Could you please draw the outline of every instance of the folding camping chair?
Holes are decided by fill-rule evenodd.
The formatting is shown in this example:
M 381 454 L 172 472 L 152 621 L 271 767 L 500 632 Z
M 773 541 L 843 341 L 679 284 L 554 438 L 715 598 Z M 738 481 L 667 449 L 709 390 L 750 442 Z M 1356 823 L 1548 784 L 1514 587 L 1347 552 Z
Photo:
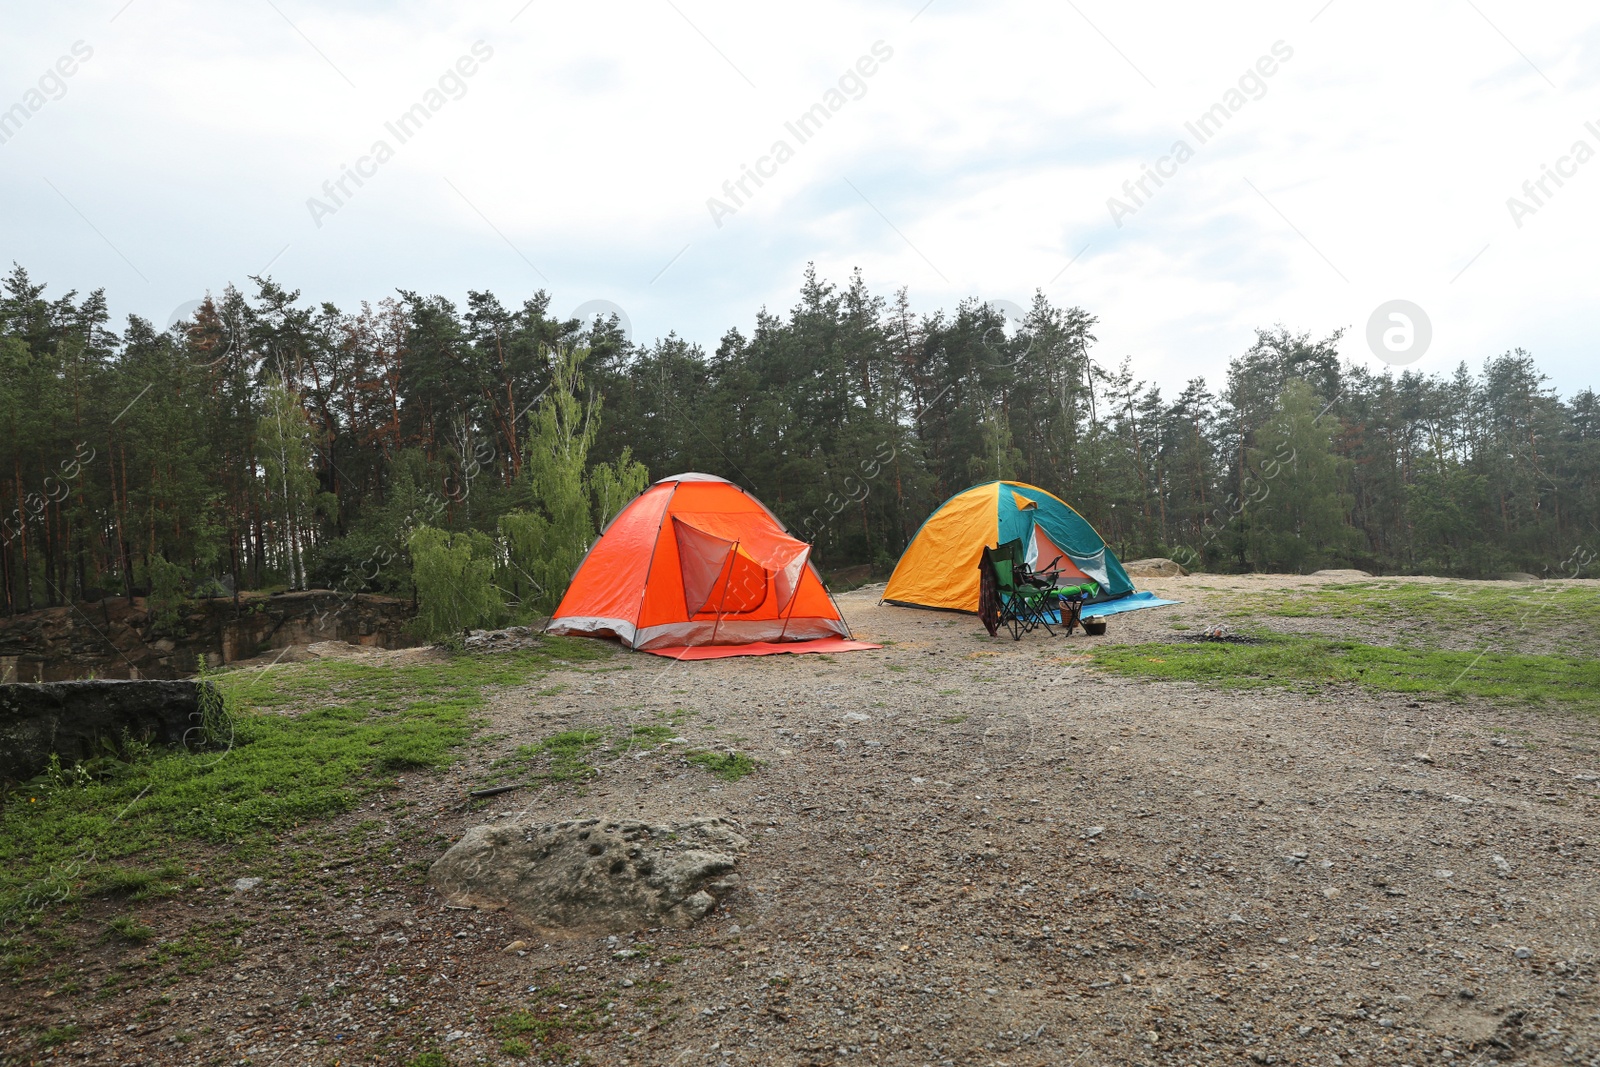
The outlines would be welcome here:
M 1076 628 L 1082 626 L 1081 612 L 1085 601 L 1099 594 L 1099 584 L 1087 579 L 1080 584 L 1064 587 L 1056 585 L 1062 575 L 1059 570 L 1054 569 L 1063 557 L 1059 555 L 1039 571 L 1028 570 L 1023 564 L 1022 580 L 1040 588 L 1048 587 L 1049 594 L 1053 599 L 1051 606 L 1059 616 L 1057 624 L 1063 626 L 1068 637 Z
M 1002 626 L 1016 639 L 1042 625 L 1054 637 L 1051 620 L 1058 610 L 1055 591 L 1051 580 L 1034 575 L 1027 567 L 1021 540 L 1014 540 L 993 548 L 984 547 L 980 561 L 980 589 L 979 616 L 991 636 L 996 636 Z

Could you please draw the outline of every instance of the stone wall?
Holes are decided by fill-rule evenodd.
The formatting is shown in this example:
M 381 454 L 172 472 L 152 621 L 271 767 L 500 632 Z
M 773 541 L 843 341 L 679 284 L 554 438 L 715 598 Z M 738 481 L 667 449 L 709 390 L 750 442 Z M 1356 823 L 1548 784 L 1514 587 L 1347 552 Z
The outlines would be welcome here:
M 126 755 L 125 744 L 131 740 L 154 746 L 198 748 L 210 743 L 222 712 L 222 696 L 207 682 L 167 680 L 98 680 L 0 685 L 0 780 L 25 781 L 47 769 L 52 754 L 65 766 L 110 754 Z M 201 705 L 202 689 L 215 712 L 209 718 Z
M 182 678 L 194 673 L 202 661 L 211 666 L 268 655 L 286 648 L 330 639 L 390 649 L 419 644 L 404 630 L 412 615 L 410 601 L 366 595 L 349 598 L 325 589 L 272 595 L 241 594 L 237 606 L 231 598 L 190 601 L 178 635 L 155 634 L 143 598 L 112 597 L 0 619 L 0 682 L 42 682 L 77 679 Z

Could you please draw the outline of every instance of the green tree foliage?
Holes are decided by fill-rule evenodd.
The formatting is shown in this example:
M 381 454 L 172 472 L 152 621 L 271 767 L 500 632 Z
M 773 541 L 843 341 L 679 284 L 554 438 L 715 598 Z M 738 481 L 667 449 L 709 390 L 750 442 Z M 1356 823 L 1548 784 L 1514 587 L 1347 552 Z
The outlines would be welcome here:
M 272 550 L 291 589 L 305 588 L 305 551 L 319 504 L 319 484 L 312 465 L 315 450 L 310 422 L 304 409 L 279 380 L 270 382 L 263 392 L 263 409 L 257 428 L 257 448 L 263 472 L 263 510 L 271 516 Z
M 633 498 L 642 493 L 649 483 L 649 470 L 633 458 L 631 447 L 623 446 L 621 453 L 614 463 L 597 463 L 588 473 L 588 484 L 593 505 L 595 528 L 602 531 Z
M 504 597 L 494 581 L 498 553 L 494 540 L 480 531 L 453 533 L 422 525 L 410 535 L 409 546 L 419 611 L 414 625 L 419 636 L 432 641 L 456 641 L 469 629 L 498 627 L 504 620 L 506 612 Z
M 584 399 L 582 370 L 589 351 L 581 348 L 549 350 L 549 384 L 528 436 L 521 480 L 530 498 L 530 508 L 502 517 L 501 528 L 507 539 L 509 564 L 515 575 L 526 582 L 526 603 L 540 612 L 552 612 L 595 534 L 588 483 L 588 455 L 599 428 L 599 398 Z
M 1333 422 L 1321 419 L 1321 406 L 1307 381 L 1296 378 L 1285 383 L 1274 417 L 1255 432 L 1256 445 L 1249 450 L 1249 473 L 1244 484 L 1248 497 L 1257 503 L 1242 516 L 1250 560 L 1255 569 L 1303 573 L 1324 563 L 1347 558 L 1354 531 L 1346 521 L 1351 498 L 1345 490 L 1349 461 L 1341 459 L 1333 449 Z
M 187 602 L 185 594 L 185 575 L 182 568 L 155 555 L 149 561 L 149 576 L 150 592 L 147 605 L 155 631 L 162 634 L 178 633 L 181 614 Z
M 1004 475 L 1050 488 L 1085 513 L 1122 556 L 1175 555 L 1209 569 L 1353 567 L 1475 576 L 1506 570 L 1554 571 L 1600 528 L 1600 403 L 1591 389 L 1560 398 L 1519 349 L 1441 374 L 1376 372 L 1340 357 L 1341 338 L 1264 327 L 1219 380 L 1157 386 L 1138 377 L 1138 358 L 1110 365 L 1095 353 L 1095 316 L 1036 295 L 1018 322 L 977 299 L 925 315 L 912 312 L 908 293 L 873 294 L 858 273 L 835 285 L 806 270 L 793 307 L 763 310 L 707 350 L 675 335 L 633 344 L 615 319 L 559 320 L 542 291 L 510 302 L 475 290 L 461 303 L 409 291 L 349 310 L 312 302 L 266 278 L 223 289 L 168 332 L 134 316 L 113 333 L 103 292 L 53 294 L 19 266 L 0 279 L 0 613 L 107 595 L 145 596 L 170 564 L 193 589 L 318 586 L 420 597 L 408 540 L 419 527 L 493 537 L 495 580 L 518 613 L 550 610 L 595 534 L 655 475 L 703 470 L 755 492 L 829 569 L 864 563 L 886 570 L 933 507 L 975 481 Z

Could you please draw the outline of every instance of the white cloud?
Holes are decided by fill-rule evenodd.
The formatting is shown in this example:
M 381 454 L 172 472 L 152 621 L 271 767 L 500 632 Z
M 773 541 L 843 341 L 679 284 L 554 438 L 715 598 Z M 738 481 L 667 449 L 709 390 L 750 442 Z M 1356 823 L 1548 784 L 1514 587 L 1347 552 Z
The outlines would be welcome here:
M 1027 302 L 1035 288 L 1098 314 L 1103 362 L 1131 355 L 1140 376 L 1176 384 L 1201 371 L 1214 378 L 1260 326 L 1351 330 L 1345 351 L 1359 358 L 1367 313 L 1388 298 L 1411 298 L 1430 312 L 1437 336 L 1421 369 L 1440 369 L 1523 345 L 1569 390 L 1594 384 L 1584 327 L 1592 321 L 1592 236 L 1600 219 L 1600 159 L 1582 168 L 1518 229 L 1504 203 L 1584 137 L 1600 152 L 1596 18 L 1580 5 L 1345 0 L 1212 6 L 1079 0 L 1073 5 L 932 3 L 827 4 L 775 11 L 715 0 L 557 5 L 541 0 L 449 5 L 310 4 L 294 0 L 228 6 L 137 0 L 122 13 L 45 8 L 12 17 L 0 49 L 5 107 L 79 38 L 96 50 L 69 87 L 0 148 L 0 250 L 59 291 L 107 286 L 114 309 L 162 320 L 174 305 L 257 271 L 287 244 L 271 273 L 310 298 L 351 306 L 403 287 L 455 296 L 486 287 L 512 301 L 545 286 L 559 311 L 602 297 L 628 308 L 639 338 L 675 331 L 712 346 L 727 327 L 748 329 L 758 306 L 790 307 L 806 260 L 837 281 L 857 265 L 880 294 L 909 285 L 915 307 L 930 310 L 972 295 Z M 305 206 L 480 39 L 495 56 L 319 230 Z M 1105 203 L 1152 164 L 1278 40 L 1295 56 L 1119 230 Z M 705 207 L 853 65 L 881 39 L 895 52 L 852 99 L 719 229 Z M 48 178 L 149 281 L 145 282 L 44 183 Z

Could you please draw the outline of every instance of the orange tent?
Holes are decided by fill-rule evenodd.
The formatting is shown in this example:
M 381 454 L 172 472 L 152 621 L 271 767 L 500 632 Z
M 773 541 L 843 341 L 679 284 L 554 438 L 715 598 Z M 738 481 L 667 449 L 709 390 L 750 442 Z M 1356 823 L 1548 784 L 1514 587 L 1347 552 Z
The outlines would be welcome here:
M 617 637 L 629 647 L 648 651 L 704 645 L 746 645 L 850 637 L 849 629 L 809 560 L 810 546 L 790 536 L 773 514 L 744 490 L 720 477 L 691 473 L 660 480 L 628 504 L 605 529 L 580 564 L 547 630 L 551 633 Z

